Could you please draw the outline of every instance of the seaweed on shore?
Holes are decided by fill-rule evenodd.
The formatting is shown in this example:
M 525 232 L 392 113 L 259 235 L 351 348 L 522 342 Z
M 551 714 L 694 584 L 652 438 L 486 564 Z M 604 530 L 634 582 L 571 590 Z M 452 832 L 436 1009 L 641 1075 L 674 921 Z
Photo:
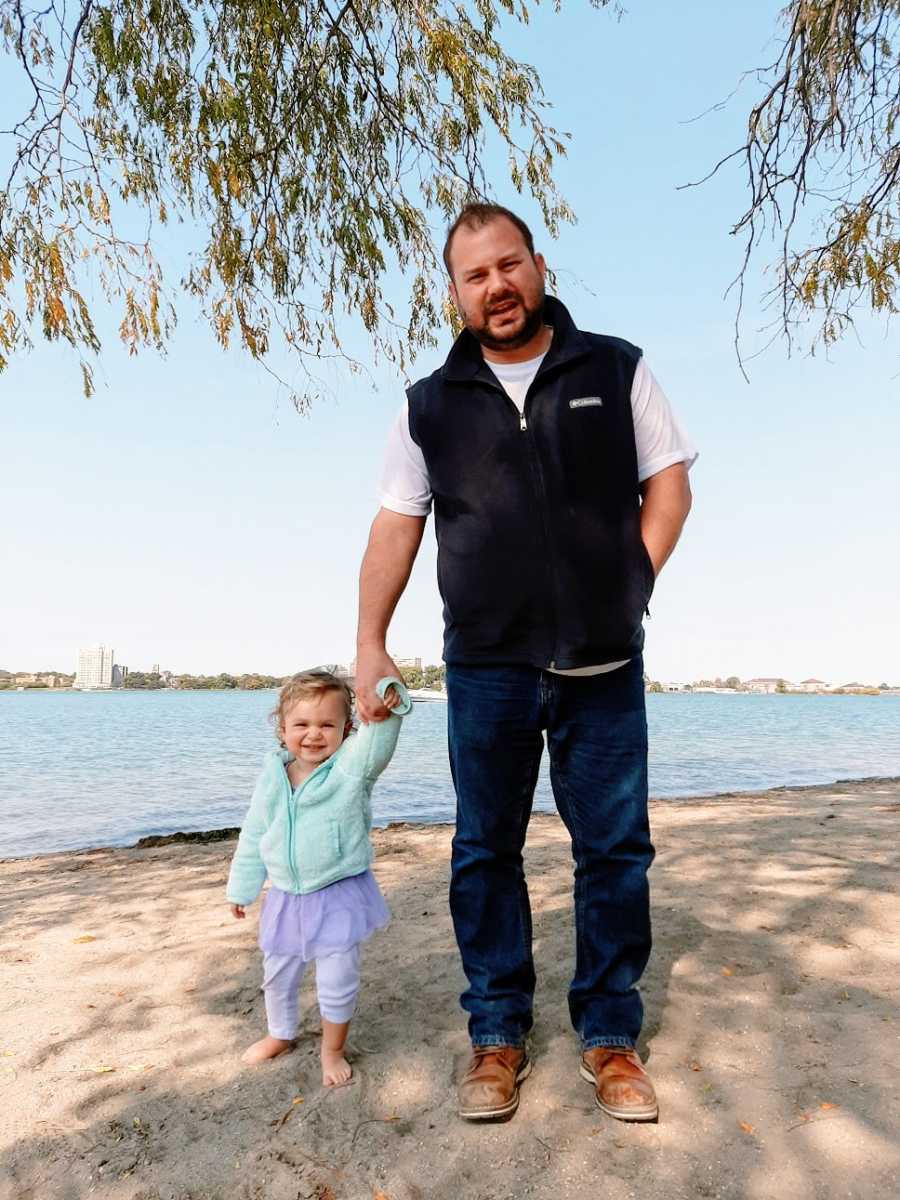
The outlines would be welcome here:
M 179 843 L 209 843 L 236 839 L 240 832 L 239 827 L 229 827 L 224 829 L 190 832 L 178 832 L 167 835 L 153 835 L 140 838 L 132 847 L 137 849 L 154 848 Z

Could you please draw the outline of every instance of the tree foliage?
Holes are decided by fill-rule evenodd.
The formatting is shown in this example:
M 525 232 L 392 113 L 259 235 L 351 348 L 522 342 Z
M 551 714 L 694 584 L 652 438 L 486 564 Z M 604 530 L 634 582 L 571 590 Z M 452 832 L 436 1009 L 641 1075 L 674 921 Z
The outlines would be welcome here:
M 401 365 L 431 340 L 442 316 L 435 289 L 437 265 L 429 221 L 449 217 L 464 199 L 489 193 L 482 162 L 488 135 L 506 148 L 511 183 L 537 201 L 550 232 L 571 215 L 552 181 L 553 159 L 564 152 L 563 137 L 545 121 L 546 106 L 537 72 L 507 55 L 499 39 L 500 18 L 526 22 L 534 0 L 119 0 L 115 3 L 0 0 L 3 47 L 18 65 L 26 101 L 4 140 L 10 164 L 0 190 L 0 367 L 31 342 L 36 324 L 47 339 L 64 339 L 78 350 L 86 393 L 92 389 L 91 358 L 99 349 L 94 285 L 120 310 L 120 335 L 131 352 L 150 346 L 163 351 L 175 324 L 179 287 L 197 299 L 223 347 L 235 340 L 264 363 L 277 335 L 308 364 L 312 358 L 343 352 L 339 327 L 346 315 L 362 323 L 378 350 Z M 162 225 L 184 220 L 181 237 L 196 238 L 182 279 L 171 280 L 157 249 Z M 384 293 L 386 274 L 398 267 L 408 285 L 409 309 L 396 310 Z M 294 398 L 307 401 L 316 389 L 311 385 Z
M 410 666 L 404 667 L 402 671 L 403 677 L 408 688 L 417 689 L 445 690 L 445 667 L 441 664 L 428 665 L 423 668 L 419 668 Z
M 160 689 L 167 685 L 158 672 L 150 672 L 130 671 L 124 678 L 122 685 L 125 689 L 148 690 Z
M 791 0 L 782 13 L 785 33 L 774 63 L 755 73 L 764 90 L 749 114 L 746 142 L 713 169 L 737 157 L 746 171 L 751 202 L 732 232 L 745 237 L 743 266 L 736 282 L 742 301 L 748 266 L 762 240 L 773 236 L 778 248 L 777 279 L 767 298 L 776 313 L 773 329 L 792 343 L 798 324 L 813 321 L 813 343 L 833 344 L 847 329 L 859 309 L 892 316 L 896 312 L 900 279 L 900 0 Z

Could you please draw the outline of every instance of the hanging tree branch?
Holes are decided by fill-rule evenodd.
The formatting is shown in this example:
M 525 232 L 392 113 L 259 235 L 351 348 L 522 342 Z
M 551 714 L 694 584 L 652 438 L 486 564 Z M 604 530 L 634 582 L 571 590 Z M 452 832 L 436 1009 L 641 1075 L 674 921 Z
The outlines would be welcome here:
M 737 157 L 744 163 L 750 197 L 749 206 L 731 232 L 745 237 L 742 267 L 733 285 L 737 290 L 736 343 L 739 347 L 741 313 L 748 270 L 764 240 L 773 239 L 778 248 L 777 279 L 765 298 L 775 310 L 774 328 L 792 347 L 799 324 L 813 322 L 813 343 L 832 344 L 848 329 L 860 308 L 892 316 L 897 310 L 900 251 L 900 0 L 793 0 L 781 14 L 787 31 L 777 61 L 756 73 L 766 90 L 749 114 L 746 143 L 717 163 L 710 176 Z
M 132 353 L 149 346 L 163 352 L 175 325 L 179 290 L 196 298 L 223 347 L 236 338 L 250 355 L 266 364 L 275 334 L 305 363 L 343 351 L 338 325 L 348 318 L 362 322 L 376 351 L 403 365 L 433 338 L 442 316 L 436 299 L 439 275 L 429 221 L 449 219 L 462 201 L 487 191 L 482 164 L 488 138 L 506 145 L 511 181 L 538 203 L 550 232 L 572 215 L 552 180 L 553 161 L 565 151 L 563 137 L 545 122 L 546 105 L 536 72 L 505 53 L 499 39 L 499 18 L 528 21 L 528 0 L 281 0 L 84 0 L 74 8 L 56 0 L 31 8 L 20 0 L 0 0 L 0 36 L 27 92 L 22 115 L 0 138 L 8 166 L 0 199 L 0 372 L 13 354 L 30 348 L 36 323 L 46 338 L 67 340 L 80 354 L 85 392 L 92 389 L 91 361 L 100 348 L 95 304 L 85 301 L 94 279 L 120 314 L 120 335 Z M 175 217 L 193 243 L 181 280 L 165 277 L 156 252 L 161 228 Z M 408 286 L 408 313 L 401 321 L 382 291 L 389 271 L 399 271 Z M 297 404 L 309 403 L 311 391 L 295 394 Z

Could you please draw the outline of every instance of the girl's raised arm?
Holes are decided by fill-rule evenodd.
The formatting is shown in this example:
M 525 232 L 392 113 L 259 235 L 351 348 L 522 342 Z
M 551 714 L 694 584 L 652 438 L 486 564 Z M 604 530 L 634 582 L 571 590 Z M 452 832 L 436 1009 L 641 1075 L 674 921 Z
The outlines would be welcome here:
M 399 735 L 402 717 L 409 713 L 413 705 L 406 688 L 398 678 L 384 677 L 377 684 L 376 693 L 383 701 L 388 688 L 393 687 L 399 697 L 400 702 L 384 720 L 360 726 L 359 730 L 346 739 L 338 753 L 338 765 L 345 774 L 372 779 L 376 778 L 385 768 L 393 755 Z

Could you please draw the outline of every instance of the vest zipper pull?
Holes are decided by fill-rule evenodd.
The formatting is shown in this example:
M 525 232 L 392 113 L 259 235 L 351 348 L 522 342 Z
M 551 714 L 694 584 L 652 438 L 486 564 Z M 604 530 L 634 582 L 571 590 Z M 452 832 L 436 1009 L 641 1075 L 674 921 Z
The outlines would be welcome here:
M 526 419 L 524 413 L 520 413 L 520 430 L 524 432 L 527 428 Z

